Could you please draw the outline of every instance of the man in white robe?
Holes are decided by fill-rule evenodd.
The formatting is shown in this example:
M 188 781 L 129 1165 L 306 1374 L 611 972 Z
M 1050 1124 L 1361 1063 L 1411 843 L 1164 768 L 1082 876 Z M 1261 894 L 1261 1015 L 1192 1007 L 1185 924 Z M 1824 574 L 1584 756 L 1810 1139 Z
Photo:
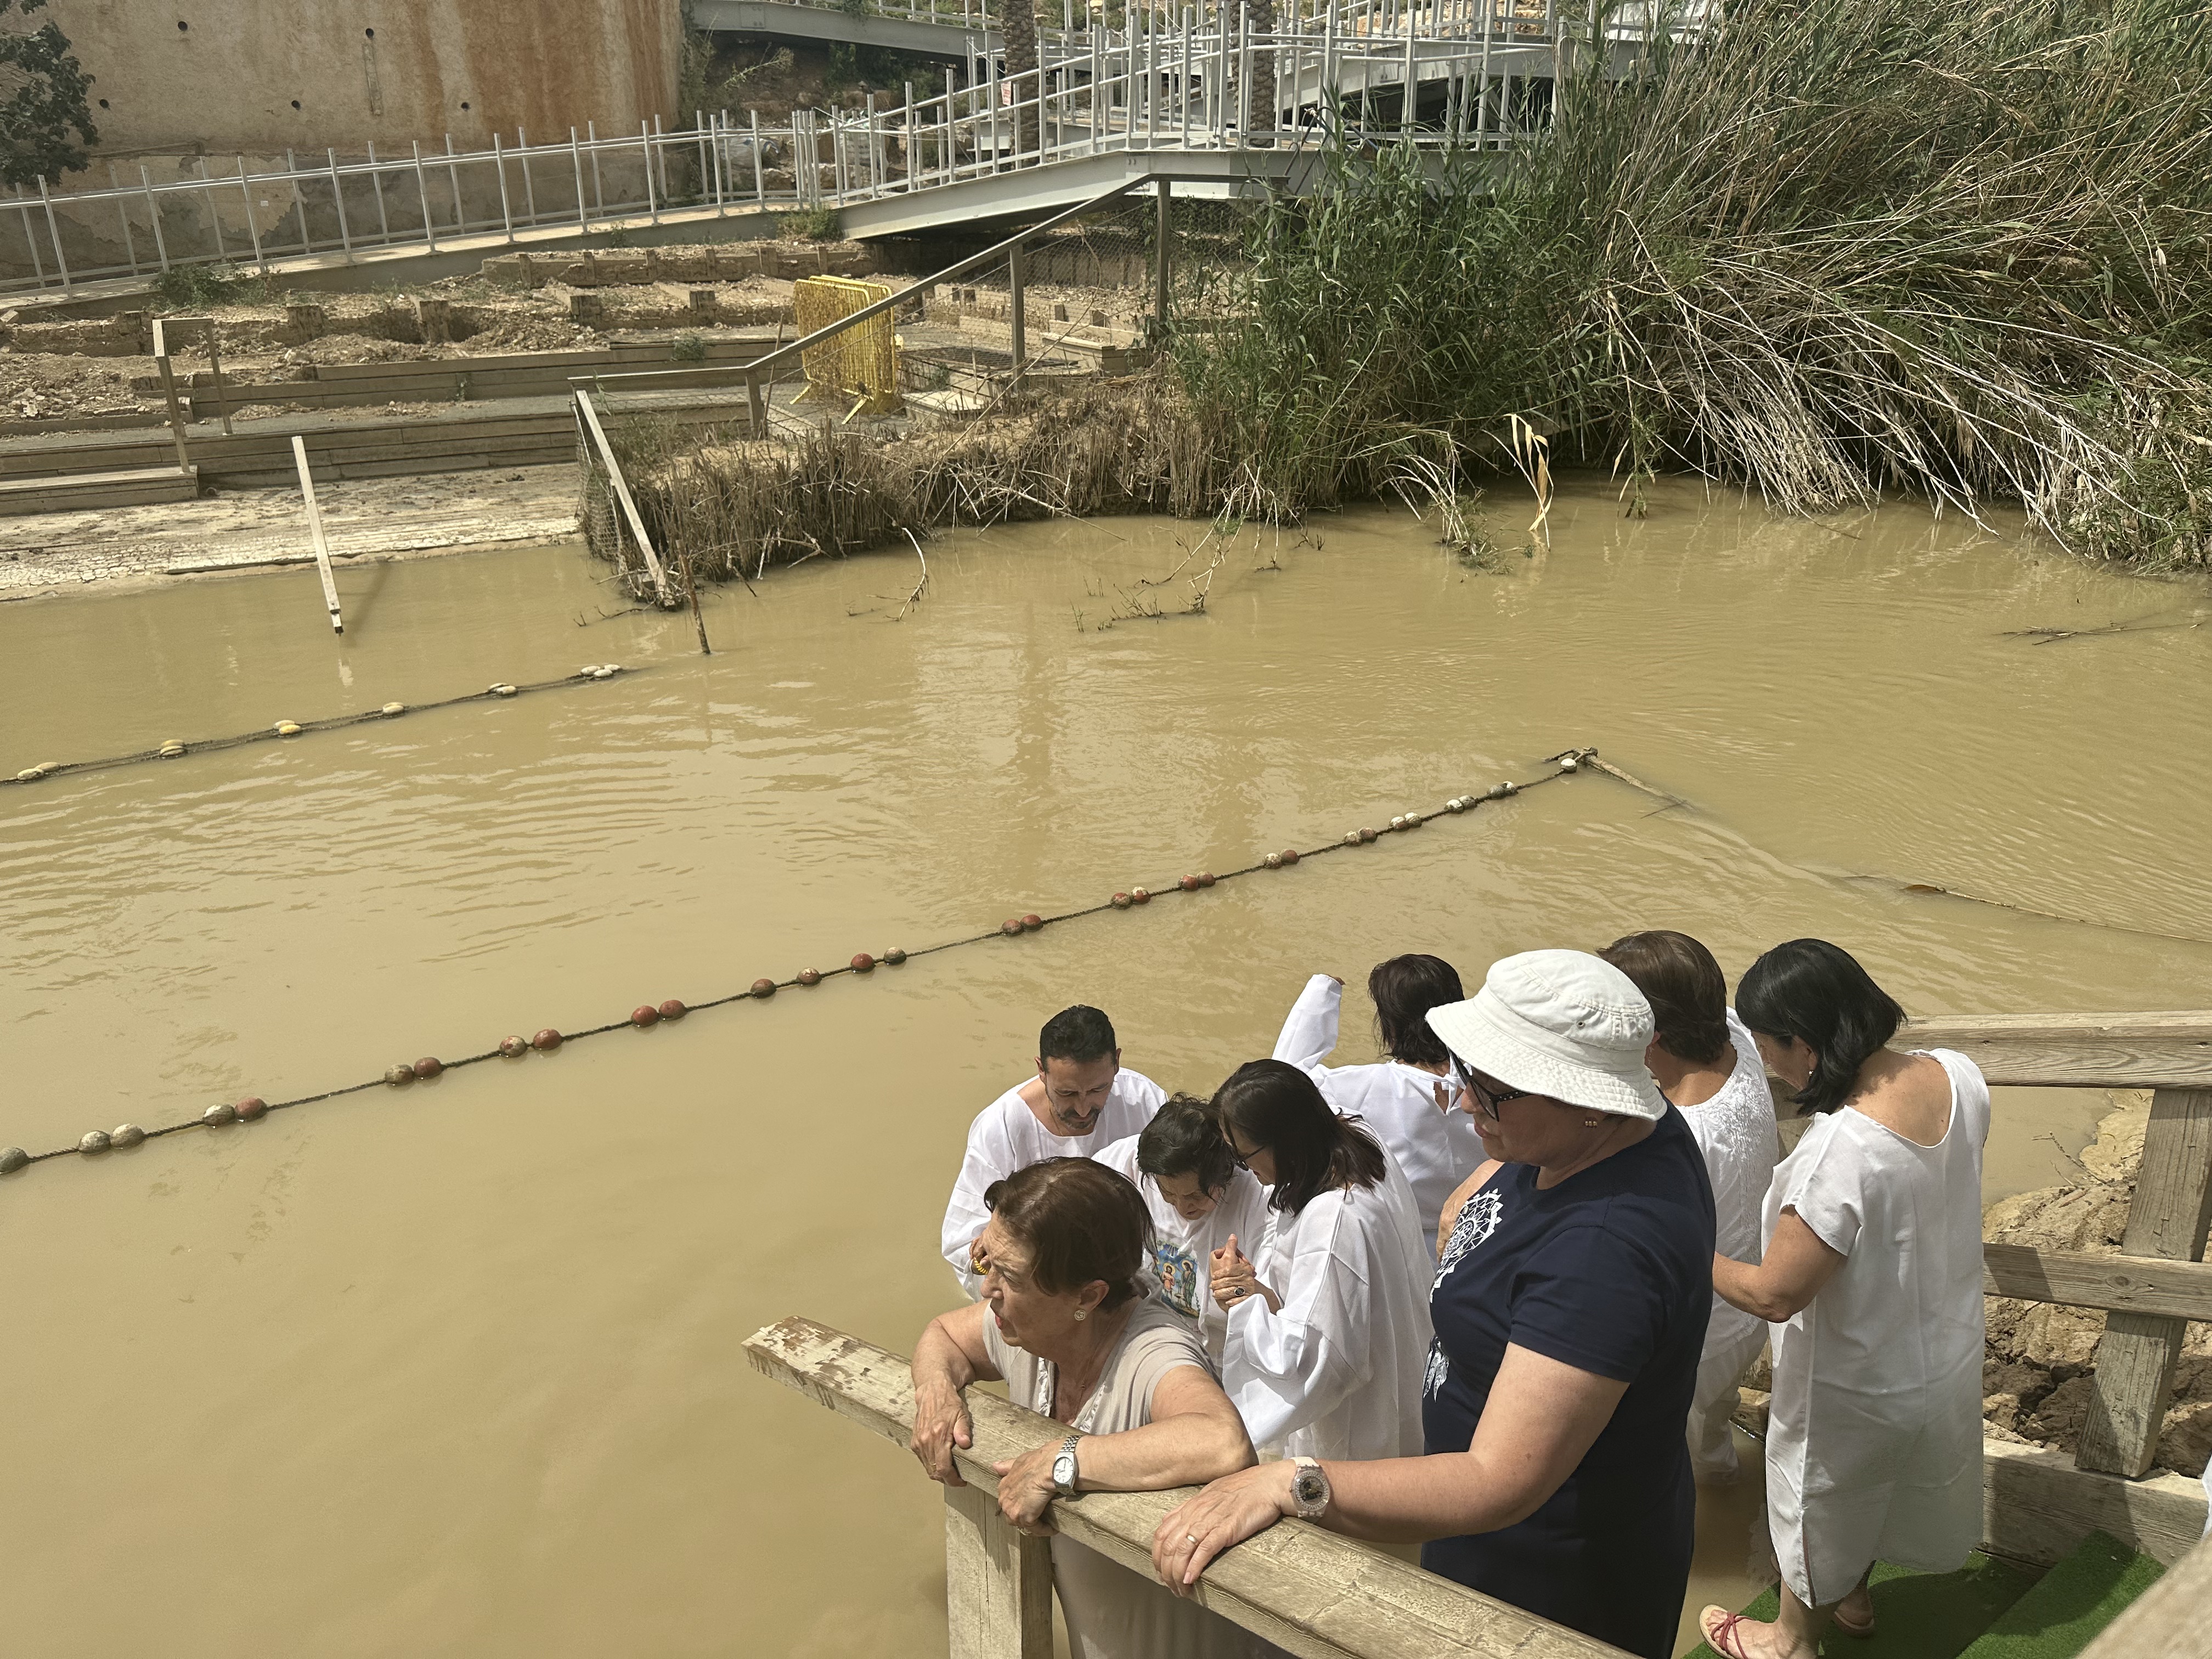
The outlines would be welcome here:
M 979 1295 L 981 1281 L 969 1263 L 970 1246 L 989 1220 L 984 1194 L 993 1183 L 1033 1163 L 1056 1157 L 1091 1157 L 1116 1141 L 1140 1133 L 1167 1097 L 1159 1086 L 1139 1073 L 1123 1068 L 1113 1025 L 1102 1011 L 1079 1004 L 1052 1017 L 1041 1031 L 1036 1075 L 1000 1096 L 975 1118 L 969 1133 L 964 1158 L 948 1203 L 941 1231 L 941 1251 L 971 1300 Z

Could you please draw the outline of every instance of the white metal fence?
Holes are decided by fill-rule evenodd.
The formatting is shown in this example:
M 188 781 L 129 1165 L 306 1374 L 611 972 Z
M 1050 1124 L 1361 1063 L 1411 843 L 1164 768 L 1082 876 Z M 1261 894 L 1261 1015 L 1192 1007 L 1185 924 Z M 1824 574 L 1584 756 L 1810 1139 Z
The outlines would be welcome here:
M 0 227 L 0 289 L 49 289 L 203 264 L 252 265 L 402 246 L 434 252 L 452 241 L 562 228 L 777 206 L 831 207 L 1113 150 L 1224 149 L 1313 143 L 1327 112 L 1369 137 L 1483 148 L 1508 146 L 1546 121 L 1560 41 L 1552 0 L 1286 0 L 1276 29 L 1256 29 L 1249 7 L 1130 10 L 1124 27 L 1085 27 L 1062 0 L 1071 27 L 1041 43 L 1038 68 L 1010 78 L 996 54 L 977 51 L 968 78 L 948 66 L 941 90 L 907 85 L 900 100 L 870 93 L 860 110 L 797 112 L 781 126 L 702 111 L 690 130 L 663 131 L 657 118 L 632 135 L 601 136 L 592 125 L 553 143 L 495 138 L 485 151 L 410 145 L 408 154 L 313 160 L 254 167 L 242 156 L 220 173 L 202 158 L 198 177 L 155 183 L 142 165 L 137 184 L 113 174 L 108 188 L 17 195 L 0 206 L 15 234 Z

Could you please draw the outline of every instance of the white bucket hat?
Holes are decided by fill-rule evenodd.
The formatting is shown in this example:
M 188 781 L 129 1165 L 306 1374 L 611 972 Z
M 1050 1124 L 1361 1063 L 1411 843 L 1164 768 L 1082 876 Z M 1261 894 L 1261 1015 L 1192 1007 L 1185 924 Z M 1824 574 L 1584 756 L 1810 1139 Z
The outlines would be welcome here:
M 1425 1018 L 1433 1032 L 1468 1066 L 1510 1085 L 1589 1109 L 1655 1121 L 1668 1109 L 1645 1064 L 1644 1053 L 1654 1035 L 1654 1017 L 1646 999 L 1624 973 L 1593 955 L 1567 950 L 1547 950 L 1508 957 L 1492 963 L 1475 998 L 1430 1008 Z

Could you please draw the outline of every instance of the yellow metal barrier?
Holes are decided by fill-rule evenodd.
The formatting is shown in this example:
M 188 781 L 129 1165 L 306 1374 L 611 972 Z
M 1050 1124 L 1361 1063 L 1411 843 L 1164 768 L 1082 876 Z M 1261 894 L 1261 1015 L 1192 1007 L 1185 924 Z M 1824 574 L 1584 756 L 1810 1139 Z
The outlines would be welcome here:
M 807 387 L 802 399 L 843 402 L 858 397 L 869 413 L 890 413 L 902 407 L 897 388 L 897 346 L 890 313 L 886 311 L 801 353 Z M 870 305 L 889 299 L 893 291 L 887 284 L 832 276 L 801 278 L 793 284 L 795 319 L 801 336 L 825 328 Z

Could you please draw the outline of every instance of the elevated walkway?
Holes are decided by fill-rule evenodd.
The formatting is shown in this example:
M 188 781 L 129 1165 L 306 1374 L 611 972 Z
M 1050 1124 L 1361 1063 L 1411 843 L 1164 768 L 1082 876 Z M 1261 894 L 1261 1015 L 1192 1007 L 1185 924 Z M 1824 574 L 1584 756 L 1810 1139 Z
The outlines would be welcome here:
M 965 15 L 957 5 L 933 15 L 927 6 L 906 11 L 876 9 L 857 14 L 842 9 L 782 0 L 695 0 L 690 15 L 696 27 L 710 33 L 732 33 L 817 43 L 863 46 L 960 62 L 979 50 L 995 53 L 1004 49 L 1001 32 L 984 23 L 979 10 Z

